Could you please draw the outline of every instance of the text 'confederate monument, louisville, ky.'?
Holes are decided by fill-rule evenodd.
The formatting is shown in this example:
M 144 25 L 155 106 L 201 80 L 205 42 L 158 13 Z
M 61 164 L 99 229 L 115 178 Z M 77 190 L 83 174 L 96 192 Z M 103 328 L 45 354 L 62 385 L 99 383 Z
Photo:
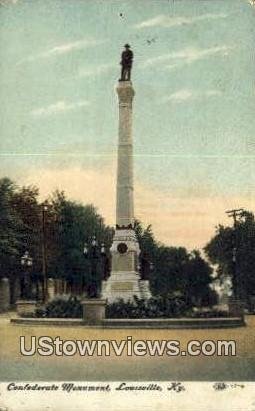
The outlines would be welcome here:
M 140 250 L 134 228 L 134 209 L 133 186 L 133 149 L 132 126 L 132 104 L 135 93 L 131 81 L 131 72 L 133 60 L 133 53 L 127 43 L 121 57 L 121 76 L 117 87 L 117 91 L 119 102 L 119 119 L 118 142 L 117 188 L 116 195 L 116 228 L 111 249 L 112 263 L 111 276 L 102 284 L 102 297 L 107 299 L 111 303 L 121 298 L 126 301 L 131 300 L 135 296 L 146 299 L 151 296 L 148 279 L 141 279 L 139 272 L 139 258 Z

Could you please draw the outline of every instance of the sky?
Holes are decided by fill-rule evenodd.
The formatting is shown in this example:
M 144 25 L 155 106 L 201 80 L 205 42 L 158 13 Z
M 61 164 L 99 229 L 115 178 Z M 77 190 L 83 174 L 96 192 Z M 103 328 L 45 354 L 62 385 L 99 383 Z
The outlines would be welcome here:
M 231 224 L 224 211 L 237 207 L 254 211 L 255 155 L 254 72 L 255 6 L 248 0 L 117 0 L 0 0 L 0 156 L 1 166 L 0 177 L 8 176 L 21 185 L 38 185 L 42 200 L 56 189 L 64 190 L 68 198 L 95 205 L 108 224 L 115 225 L 116 154 L 118 133 L 118 112 L 116 87 L 120 73 L 120 55 L 124 44 L 128 42 L 135 54 L 131 80 L 136 93 L 133 108 L 134 164 L 135 186 L 135 215 L 146 224 L 151 224 L 157 240 L 168 245 L 202 249 L 213 235 L 218 224 Z

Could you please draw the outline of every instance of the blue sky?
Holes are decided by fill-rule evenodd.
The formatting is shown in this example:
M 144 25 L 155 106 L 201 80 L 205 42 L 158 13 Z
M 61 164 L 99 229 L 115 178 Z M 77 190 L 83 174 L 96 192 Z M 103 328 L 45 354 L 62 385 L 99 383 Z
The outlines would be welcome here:
M 94 202 L 110 224 L 114 224 L 114 210 L 115 204 L 114 187 L 118 118 L 115 88 L 119 75 L 119 63 L 122 47 L 127 41 L 131 44 L 135 55 L 132 79 L 136 94 L 134 104 L 134 142 L 137 215 L 147 223 L 152 223 L 158 239 L 169 244 L 201 248 L 213 233 L 215 224 L 224 221 L 224 210 L 233 206 L 252 208 L 255 170 L 254 62 L 255 8 L 246 0 L 113 1 L 83 0 L 0 0 L 0 143 L 2 175 L 8 175 L 21 184 L 38 184 L 44 197 L 56 187 L 65 189 L 68 195 L 80 201 Z

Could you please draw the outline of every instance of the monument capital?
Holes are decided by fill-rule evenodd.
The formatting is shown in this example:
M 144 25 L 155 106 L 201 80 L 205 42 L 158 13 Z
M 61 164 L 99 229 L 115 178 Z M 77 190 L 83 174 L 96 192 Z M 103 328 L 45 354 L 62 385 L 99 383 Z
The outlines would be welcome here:
M 135 94 L 135 92 L 131 81 L 119 81 L 118 85 L 116 89 L 116 90 L 118 94 L 120 104 L 121 103 L 127 103 L 133 100 L 133 98 Z

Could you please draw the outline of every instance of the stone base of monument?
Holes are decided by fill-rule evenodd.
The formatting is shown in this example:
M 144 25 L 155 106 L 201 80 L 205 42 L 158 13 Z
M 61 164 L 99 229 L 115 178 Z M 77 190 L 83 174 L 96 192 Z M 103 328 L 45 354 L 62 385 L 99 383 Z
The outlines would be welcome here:
M 111 249 L 112 260 L 111 266 L 112 270 L 110 276 L 103 286 L 102 295 L 110 304 L 120 299 L 127 301 L 132 300 L 136 296 L 141 299 L 140 287 L 139 284 L 140 276 L 137 270 L 137 264 L 140 252 L 139 245 L 134 229 L 125 227 L 127 228 L 116 228 Z M 124 214 L 128 215 L 128 208 Z M 128 224 L 129 220 L 124 223 Z
M 140 280 L 139 283 L 140 292 L 141 298 L 146 300 L 151 298 L 152 296 L 150 289 L 149 282 L 148 280 Z
M 105 318 L 106 300 L 104 299 L 92 298 L 94 299 L 85 299 L 81 301 L 81 302 L 83 309 L 83 321 L 87 324 L 93 325 L 94 324 L 101 324 L 102 322 Z
M 233 298 L 229 298 L 228 305 L 228 307 L 229 315 L 235 317 L 244 317 L 244 308 L 243 303 L 241 300 L 231 297 Z
M 108 303 L 112 303 L 117 301 L 117 300 L 121 299 L 127 302 L 133 299 L 135 295 L 141 299 L 141 294 L 139 284 L 139 274 L 135 272 L 112 272 L 108 280 L 104 282 L 103 286 L 102 291 L 103 298 L 107 300 Z
M 23 317 L 27 317 L 31 316 L 32 317 L 35 313 L 37 306 L 37 301 L 31 300 L 17 300 L 16 304 L 16 308 L 18 316 Z

